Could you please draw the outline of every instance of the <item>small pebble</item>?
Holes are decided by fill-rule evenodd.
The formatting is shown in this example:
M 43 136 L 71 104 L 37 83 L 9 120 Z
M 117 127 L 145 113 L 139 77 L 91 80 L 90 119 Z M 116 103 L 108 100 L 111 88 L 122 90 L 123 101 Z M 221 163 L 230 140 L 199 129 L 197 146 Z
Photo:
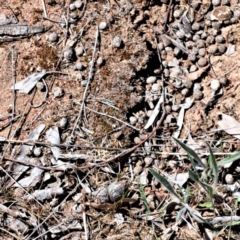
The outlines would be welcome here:
M 188 88 L 184 88 L 181 92 L 181 93 L 183 96 L 187 96 L 189 93 L 189 89 Z
M 234 180 L 234 178 L 232 174 L 228 174 L 225 176 L 225 180 L 227 184 L 233 184 Z
M 207 37 L 206 42 L 206 43 L 210 44 L 214 44 L 215 40 L 215 37 L 211 35 Z
M 191 52 L 188 56 L 188 60 L 189 60 L 193 62 L 197 61 L 196 60 L 196 55 L 192 53 Z
M 155 76 L 152 76 L 148 77 L 146 81 L 148 85 L 149 84 L 154 83 L 157 79 Z
M 37 89 L 40 91 L 44 91 L 45 87 L 44 83 L 42 81 L 38 81 L 36 85 Z
M 208 62 L 206 58 L 201 57 L 198 61 L 198 63 L 199 67 L 203 67 L 207 65 Z
M 72 12 L 69 14 L 70 18 L 70 19 L 75 20 L 78 18 L 78 14 L 76 12 Z
M 153 115 L 153 110 L 148 110 L 147 112 L 147 116 L 150 117 L 151 117 L 152 113 Z
M 42 153 L 42 149 L 40 147 L 36 147 L 36 149 L 35 147 L 33 153 L 35 157 L 40 157 Z
M 78 57 L 79 57 L 83 55 L 84 51 L 85 50 L 81 47 L 77 47 L 75 50 L 77 58 Z
M 149 157 L 145 157 L 144 160 L 145 163 L 145 167 L 147 167 L 153 162 L 153 158 Z
M 221 4 L 224 5 L 230 5 L 230 1 L 228 0 L 222 0 Z
M 81 8 L 83 4 L 82 1 L 78 0 L 74 2 L 75 7 L 78 9 L 80 9 Z
M 101 203 L 104 203 L 109 201 L 108 190 L 108 189 L 104 187 L 101 187 L 96 190 L 97 191 L 92 192 L 92 195 L 96 197 L 96 198 L 100 200 Z
M 54 87 L 53 92 L 54 97 L 57 98 L 62 97 L 64 94 L 63 89 L 60 87 Z
M 82 80 L 81 82 L 81 86 L 86 87 L 88 82 L 88 80 Z
M 77 72 L 74 76 L 76 80 L 81 81 L 85 78 L 84 77 L 80 72 Z
M 75 4 L 73 3 L 69 5 L 69 9 L 70 11 L 74 11 L 76 8 Z
M 69 47 L 63 52 L 63 56 L 65 60 L 69 62 L 72 61 L 73 61 L 74 55 L 73 49 Z
M 199 83 L 195 83 L 193 89 L 193 91 L 201 90 L 202 88 L 201 84 Z
M 106 18 L 109 23 L 114 23 L 115 20 L 114 19 L 112 15 L 111 14 L 107 14 Z
M 240 17 L 240 9 L 235 9 L 237 10 L 234 10 L 233 14 L 236 19 L 239 19 Z
M 182 52 L 181 51 L 178 47 L 175 47 L 174 50 L 174 56 L 180 56 L 178 55 Z
M 166 53 L 173 52 L 173 48 L 171 47 L 165 47 L 165 51 L 168 52 Z
M 60 128 L 65 129 L 68 123 L 68 119 L 64 117 L 64 118 L 61 119 L 59 123 L 60 127 Z
M 163 73 L 165 77 L 169 77 L 169 73 L 170 74 L 168 69 L 164 69 Z
M 172 108 L 171 107 L 170 105 L 166 105 L 165 108 L 166 113 L 171 113 Z
M 134 141 L 135 144 L 139 144 L 141 141 L 142 140 L 138 137 L 136 137 L 135 136 Z
M 114 202 L 118 200 L 123 196 L 125 189 L 125 185 L 123 183 L 119 182 L 114 182 L 110 184 L 107 189 L 108 191 L 108 195 L 111 201 Z
M 83 70 L 83 66 L 82 63 L 78 62 L 77 62 L 74 67 L 75 70 L 81 70 L 79 71 Z
M 173 105 L 172 107 L 172 111 L 176 111 L 175 112 L 179 110 L 180 108 L 180 106 L 178 105 Z
M 225 38 L 221 35 L 218 35 L 215 37 L 215 41 L 218 43 L 224 43 L 225 42 Z
M 204 57 L 206 54 L 206 49 L 204 48 L 199 48 L 198 52 L 199 56 Z
M 122 45 L 122 41 L 120 37 L 118 36 L 117 36 L 113 39 L 112 44 L 112 46 L 115 48 L 120 48 Z
M 184 39 L 185 38 L 185 34 L 181 31 L 179 29 L 176 33 L 176 36 L 180 39 Z
M 59 37 L 58 36 L 55 32 L 53 32 L 48 35 L 47 36 L 47 40 L 52 43 L 57 42 Z
M 198 67 L 195 65 L 191 65 L 189 71 L 189 72 L 193 72 L 197 71 Z
M 214 79 L 211 81 L 211 85 L 210 85 L 212 90 L 215 91 L 217 91 L 220 87 L 221 85 L 219 80 L 218 79 Z
M 185 80 L 184 85 L 186 88 L 191 89 L 193 85 L 193 81 L 189 80 Z
M 135 116 L 131 116 L 129 119 L 131 125 L 135 125 L 137 122 L 137 118 Z
M 157 46 L 157 48 L 160 50 L 158 51 L 162 51 L 164 49 L 164 45 L 163 42 L 159 42 Z
M 201 40 L 196 41 L 198 42 L 196 43 L 198 48 L 200 49 L 201 48 L 205 48 L 205 41 L 204 41 L 200 39 Z
M 219 54 L 220 52 L 222 54 L 226 52 L 227 48 L 225 44 L 219 44 L 218 47 Z
M 192 25 L 192 30 L 194 31 L 198 31 L 200 28 L 200 24 L 198 22 L 194 22 Z
M 195 34 L 192 38 L 194 42 L 198 42 L 196 41 L 200 40 L 200 36 Z
M 104 61 L 102 57 L 100 55 L 100 58 L 99 56 L 96 62 L 96 63 L 98 66 L 102 66 Z
M 220 0 L 212 0 L 212 5 L 215 6 L 219 6 L 221 2 Z
M 229 80 L 225 77 L 221 77 L 219 81 L 220 81 L 220 82 L 223 86 L 227 85 L 228 81 Z
M 217 45 L 210 45 L 207 50 L 209 52 L 207 53 L 214 54 L 216 53 L 218 49 Z
M 154 70 L 154 74 L 160 74 L 161 72 L 161 68 L 158 68 Z
M 152 90 L 153 92 L 157 92 L 161 90 L 161 85 L 157 83 L 154 83 L 152 86 Z
M 194 99 L 199 100 L 201 100 L 203 98 L 203 94 L 202 91 L 198 90 L 194 90 L 193 95 Z
M 174 11 L 173 14 L 174 18 L 175 18 L 179 19 L 182 15 L 183 12 L 179 9 L 178 9 Z
M 101 22 L 99 25 L 99 29 L 102 30 L 108 29 L 107 28 L 107 23 L 105 22 Z

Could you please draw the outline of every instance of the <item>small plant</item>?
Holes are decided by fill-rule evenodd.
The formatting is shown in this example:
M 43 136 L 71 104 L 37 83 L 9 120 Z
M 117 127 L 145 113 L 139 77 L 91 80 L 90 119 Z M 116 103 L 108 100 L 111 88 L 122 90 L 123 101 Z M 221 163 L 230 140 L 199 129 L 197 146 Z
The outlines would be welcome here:
M 234 216 L 231 221 L 228 220 L 229 216 L 225 216 L 219 217 L 219 214 L 225 206 L 222 200 L 219 205 L 219 199 L 222 199 L 222 198 L 217 191 L 217 187 L 220 185 L 218 177 L 221 167 L 240 159 L 240 152 L 229 157 L 225 158 L 218 162 L 216 160 L 212 150 L 209 144 L 206 144 L 209 151 L 209 157 L 207 163 L 204 163 L 201 157 L 192 149 L 179 140 L 174 138 L 178 145 L 184 149 L 188 153 L 188 158 L 192 165 L 188 172 L 185 186 L 181 186 L 170 183 L 167 178 L 162 176 L 151 168 L 149 171 L 168 191 L 173 197 L 173 201 L 175 201 L 177 206 L 181 206 L 176 215 L 176 224 L 182 223 L 184 221 L 189 224 L 189 218 L 191 223 L 193 218 L 197 222 L 201 232 L 206 228 L 211 229 L 214 234 L 222 230 L 219 226 L 223 226 L 222 221 L 226 221 L 225 227 L 239 224 L 240 217 Z M 212 219 L 206 219 L 201 215 L 201 209 L 203 208 L 211 213 Z M 196 196 L 202 194 L 203 189 L 206 193 L 206 198 L 203 197 L 198 203 Z M 196 210 L 196 205 L 200 209 Z M 236 200 L 235 202 L 235 208 L 236 206 Z

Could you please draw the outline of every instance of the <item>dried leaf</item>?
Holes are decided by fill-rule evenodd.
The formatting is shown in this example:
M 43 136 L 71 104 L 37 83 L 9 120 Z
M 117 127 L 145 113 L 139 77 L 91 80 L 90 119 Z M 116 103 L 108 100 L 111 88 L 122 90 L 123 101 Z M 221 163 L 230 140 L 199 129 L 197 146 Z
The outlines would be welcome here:
M 52 198 L 57 196 L 58 195 L 62 195 L 64 192 L 63 188 L 49 188 L 51 189 L 47 189 L 37 190 L 31 195 L 41 201 L 45 200 L 46 199 L 52 199 Z M 28 199 L 32 197 L 28 195 L 27 197 Z
M 219 127 L 226 132 L 236 138 L 240 139 L 240 123 L 232 117 L 228 115 L 221 113 L 218 114 L 221 115 L 221 120 L 219 121 L 218 122 Z
M 183 78 L 191 81 L 194 81 L 201 77 L 204 72 L 209 68 L 209 65 L 208 65 L 205 67 L 201 68 L 198 70 L 197 71 L 186 74 Z
M 45 172 L 41 169 L 36 167 L 34 168 L 33 168 L 30 176 L 22 179 L 13 185 L 13 187 L 18 187 L 22 186 L 23 187 L 27 187 L 31 186 L 33 187 L 42 180 L 42 173 Z
M 187 109 L 191 107 L 194 100 L 194 99 L 187 98 L 185 103 L 180 105 L 181 106 L 181 110 L 180 110 L 178 118 L 177 123 L 178 128 L 174 134 L 174 138 L 178 138 L 180 134 L 182 127 L 184 119 L 185 111 L 185 109 Z
M 169 180 L 175 184 L 179 185 L 181 187 L 186 183 L 189 177 L 189 175 L 187 171 L 186 173 L 183 173 L 173 174 L 169 176 L 168 175 Z
M 18 92 L 28 94 L 35 86 L 40 79 L 47 73 L 45 72 L 38 72 L 40 73 L 35 73 L 30 75 L 21 81 L 16 83 L 13 89 L 13 87 L 10 89 L 21 90 Z
M 229 45 L 225 54 L 228 56 L 229 56 L 235 53 L 236 47 L 235 45 Z
M 27 162 L 29 161 L 29 157 L 26 155 L 26 151 L 30 150 L 34 147 L 32 146 L 26 145 L 22 145 L 21 149 L 16 158 L 18 160 L 25 161 L 23 162 Z M 38 140 L 41 133 L 44 130 L 45 126 L 44 124 L 41 124 L 33 130 L 29 135 L 27 139 L 31 140 L 36 141 Z M 14 164 L 13 167 L 13 172 L 16 174 L 14 179 L 17 180 L 21 174 L 22 175 L 29 167 L 21 164 Z M 12 180 L 11 179 L 7 185 L 7 187 L 9 187 L 15 182 Z
M 144 129 L 148 129 L 154 122 L 160 111 L 160 107 L 162 102 L 163 102 L 163 94 L 158 101 L 158 102 L 155 107 L 147 123 L 144 128 Z
M 48 141 L 52 144 L 60 144 L 60 136 L 59 131 L 57 126 L 55 126 L 53 127 L 48 129 L 46 133 L 46 137 Z M 55 146 L 56 147 L 51 147 L 51 150 L 55 158 L 58 159 L 61 153 L 61 149 L 60 148 Z

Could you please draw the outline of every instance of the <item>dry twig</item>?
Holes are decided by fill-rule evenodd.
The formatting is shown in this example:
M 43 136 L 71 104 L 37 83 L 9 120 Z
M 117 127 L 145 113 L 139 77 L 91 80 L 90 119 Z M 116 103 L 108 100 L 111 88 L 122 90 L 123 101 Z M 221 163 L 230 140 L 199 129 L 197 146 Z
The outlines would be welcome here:
M 82 104 L 76 121 L 72 131 L 71 133 L 71 137 L 73 136 L 74 132 L 79 121 L 81 119 L 83 110 L 85 106 L 85 102 L 88 89 L 93 76 L 93 68 L 95 61 L 94 62 L 97 46 L 99 38 L 99 30 L 97 26 L 96 28 L 95 41 L 94 50 L 92 56 L 91 64 L 88 77 L 88 81 L 86 86 L 84 92 L 82 100 Z

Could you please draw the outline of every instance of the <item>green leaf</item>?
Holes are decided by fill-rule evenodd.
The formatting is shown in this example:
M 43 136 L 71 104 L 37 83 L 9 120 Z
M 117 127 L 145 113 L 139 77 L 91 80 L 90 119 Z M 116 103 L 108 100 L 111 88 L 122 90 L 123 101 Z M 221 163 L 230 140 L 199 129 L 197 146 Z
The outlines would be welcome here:
M 213 203 L 211 202 L 203 202 L 205 203 L 201 203 L 197 206 L 201 207 L 206 208 L 212 208 L 213 207 Z
M 186 213 L 187 209 L 188 208 L 183 207 L 185 208 L 182 208 L 182 209 L 178 211 L 176 218 L 176 222 L 179 222 L 180 221 L 182 216 Z
M 188 154 L 188 158 L 191 163 L 192 166 L 195 171 L 197 171 L 196 165 L 192 156 L 188 153 L 187 156 Z
M 234 221 L 228 224 L 225 225 L 227 226 L 235 226 L 240 224 L 240 221 Z
M 147 215 L 151 212 L 150 209 L 150 207 L 147 201 L 147 200 L 142 184 L 141 185 L 140 181 L 138 178 L 139 189 L 141 197 L 147 209 Z
M 149 171 L 161 184 L 165 186 L 167 190 L 171 193 L 181 201 L 182 201 L 181 199 L 175 191 L 171 185 L 168 181 L 168 180 L 163 177 L 156 172 L 152 169 L 149 169 Z
M 203 182 L 201 182 L 197 174 L 190 170 L 189 171 L 189 178 L 196 182 L 204 188 L 207 192 L 211 198 L 212 201 L 213 198 L 213 190 L 211 186 Z
M 206 168 L 205 164 L 204 164 L 196 152 L 192 149 L 179 140 L 173 137 L 173 138 L 182 148 L 196 160 L 204 169 Z
M 233 163 L 235 161 L 239 160 L 240 158 L 240 152 L 237 153 L 232 155 L 228 157 L 223 159 L 217 163 L 217 166 L 220 167 L 226 165 L 224 164 Z
M 209 144 L 207 143 L 206 143 L 209 149 L 210 154 L 209 159 L 209 163 L 212 167 L 214 179 L 214 186 L 213 184 L 214 189 L 216 188 L 218 181 L 218 169 L 215 157 Z

